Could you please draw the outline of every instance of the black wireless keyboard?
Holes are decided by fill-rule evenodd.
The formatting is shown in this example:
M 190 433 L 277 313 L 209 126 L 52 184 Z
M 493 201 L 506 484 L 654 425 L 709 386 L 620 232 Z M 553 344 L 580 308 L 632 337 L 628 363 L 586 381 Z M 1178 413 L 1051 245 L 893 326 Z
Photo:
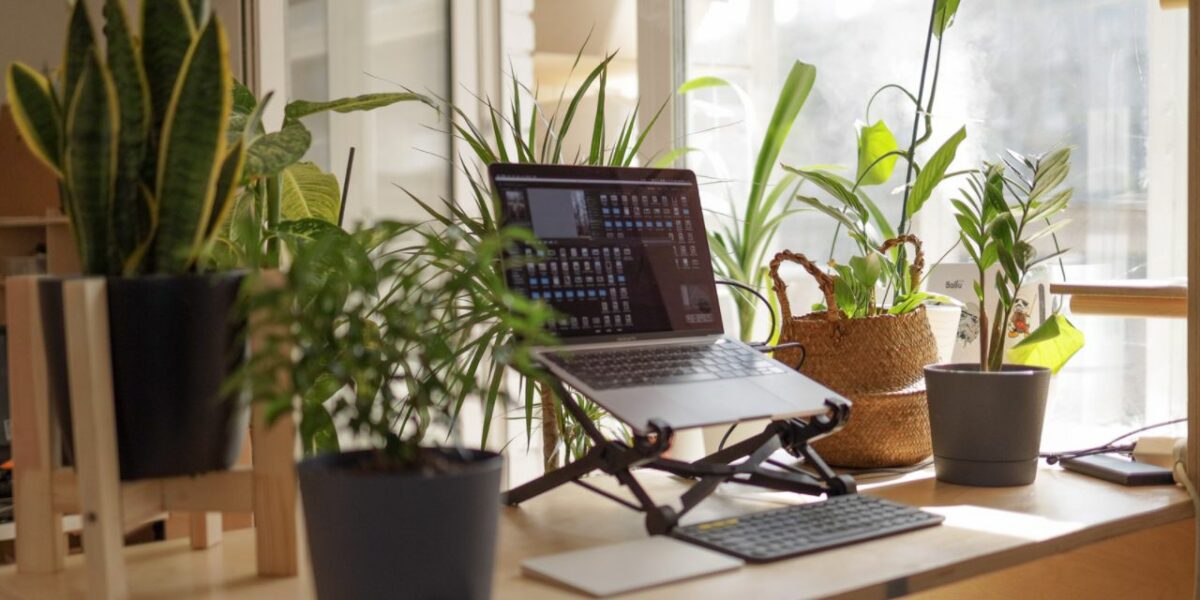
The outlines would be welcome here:
M 791 506 L 725 519 L 676 528 L 672 534 L 677 538 L 756 563 L 767 562 L 900 533 L 940 524 L 944 518 L 912 507 L 869 496 L 852 494 L 832 497 L 824 501 Z

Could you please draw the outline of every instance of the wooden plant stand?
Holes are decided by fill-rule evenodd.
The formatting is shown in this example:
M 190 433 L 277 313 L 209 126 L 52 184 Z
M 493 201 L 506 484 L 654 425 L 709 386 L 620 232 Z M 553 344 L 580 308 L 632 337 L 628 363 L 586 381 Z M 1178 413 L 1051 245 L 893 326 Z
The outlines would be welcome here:
M 97 598 L 125 598 L 129 592 L 122 550 L 124 534 L 168 511 L 190 512 L 192 548 L 205 549 L 221 541 L 221 512 L 250 512 L 254 515 L 257 568 L 259 576 L 294 576 L 297 572 L 295 441 L 295 424 L 289 414 L 267 427 L 264 406 L 254 404 L 250 429 L 254 465 L 198 475 L 122 482 L 119 477 L 106 289 L 104 278 L 78 278 L 64 284 L 64 314 L 76 466 L 62 468 L 55 409 L 50 400 L 36 276 L 21 276 L 7 279 L 7 311 L 14 469 L 14 507 L 17 530 L 16 549 L 18 571 L 25 573 L 60 572 L 66 552 L 61 515 L 79 513 L 83 515 L 83 541 L 89 589 Z

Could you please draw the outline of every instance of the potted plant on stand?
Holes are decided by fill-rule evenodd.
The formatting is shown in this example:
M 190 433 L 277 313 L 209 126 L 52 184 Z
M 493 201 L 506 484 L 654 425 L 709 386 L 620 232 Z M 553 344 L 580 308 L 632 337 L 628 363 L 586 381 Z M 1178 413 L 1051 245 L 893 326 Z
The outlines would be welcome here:
M 1048 239 L 1069 221 L 1057 218 L 1068 206 L 1074 190 L 1061 187 L 1070 169 L 1071 148 L 1061 148 L 1041 156 L 1027 157 L 1013 153 L 1014 161 L 1007 164 L 986 164 L 972 176 L 969 190 L 964 190 L 962 200 L 954 200 L 961 241 L 979 272 L 973 287 L 981 308 L 981 345 L 979 363 L 934 365 L 926 368 L 935 469 L 939 480 L 968 485 L 994 486 L 1025 485 L 1036 479 L 1037 462 L 1050 377 L 1082 346 L 1082 337 L 1062 315 L 1055 315 L 1006 354 L 1004 342 L 1007 325 L 1022 287 L 1036 266 L 1063 254 L 1055 239 L 1053 252 L 1039 253 L 1034 244 Z M 983 309 L 991 298 L 994 292 L 994 309 L 989 313 Z M 994 277 L 987 281 L 994 266 Z
M 321 221 L 307 220 L 284 228 L 281 234 L 294 258 L 283 286 L 250 295 L 252 323 L 264 333 L 267 350 L 252 357 L 246 373 L 257 398 L 270 402 L 270 415 L 295 410 L 294 390 L 318 390 L 329 410 L 315 409 L 309 401 L 299 402 L 301 432 L 340 426 L 365 449 L 327 452 L 301 462 L 298 469 L 316 589 L 321 598 L 488 598 L 490 591 L 497 525 L 502 458 L 494 452 L 433 445 L 456 437 L 455 421 L 466 398 L 502 394 L 500 375 L 482 376 L 489 369 L 470 350 L 487 343 L 497 364 L 537 380 L 528 348 L 553 341 L 542 326 L 553 317 L 550 308 L 507 290 L 495 266 L 505 245 L 529 237 L 506 229 L 484 234 L 467 244 L 457 227 L 434 233 L 399 223 L 384 223 L 350 234 Z M 478 332 L 496 319 L 515 334 L 506 345 L 494 346 Z
M 242 274 L 235 272 L 202 273 L 198 268 L 238 189 L 246 152 L 241 139 L 225 137 L 231 112 L 232 84 L 225 33 L 218 19 L 199 3 L 146 1 L 140 4 L 142 35 L 133 35 L 123 1 L 107 0 L 103 5 L 105 44 L 98 43 L 84 2 L 76 2 L 70 18 L 64 62 L 54 82 L 24 64 L 13 63 L 7 71 L 7 93 L 19 131 L 28 146 L 59 178 L 62 204 L 69 219 L 86 276 L 107 277 L 107 284 L 121 478 L 128 479 L 186 474 L 225 468 L 237 458 L 245 428 L 245 413 L 236 393 L 226 393 L 220 386 L 243 357 L 240 323 L 233 317 Z M 46 331 L 52 393 L 62 415 L 68 415 L 60 280 L 47 279 L 39 284 Z

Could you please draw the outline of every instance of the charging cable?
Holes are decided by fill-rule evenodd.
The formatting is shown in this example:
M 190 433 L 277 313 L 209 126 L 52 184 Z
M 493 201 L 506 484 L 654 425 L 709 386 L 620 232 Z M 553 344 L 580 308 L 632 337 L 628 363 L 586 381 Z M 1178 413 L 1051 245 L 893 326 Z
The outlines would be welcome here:
M 1099 454 L 1116 453 L 1131 453 L 1134 449 L 1134 444 L 1127 444 L 1117 445 L 1117 443 L 1139 433 L 1150 430 L 1185 422 L 1187 418 L 1178 418 L 1145 426 L 1128 432 L 1113 439 L 1102 445 L 1084 449 L 1064 452 L 1050 453 L 1040 453 L 1039 456 L 1046 459 L 1047 464 L 1053 465 L 1065 459 L 1075 458 Z

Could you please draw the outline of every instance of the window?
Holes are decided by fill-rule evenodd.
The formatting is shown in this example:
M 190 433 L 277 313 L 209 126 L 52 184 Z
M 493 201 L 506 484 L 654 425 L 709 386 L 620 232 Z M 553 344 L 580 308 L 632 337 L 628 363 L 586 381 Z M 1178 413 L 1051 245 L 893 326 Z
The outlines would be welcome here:
M 969 130 L 956 164 L 966 169 L 1009 148 L 1033 154 L 1063 143 L 1077 147 L 1070 182 L 1077 191 L 1062 242 L 1072 250 L 1065 259 L 1068 280 L 1171 278 L 1186 275 L 1186 11 L 1165 11 L 1145 0 L 1062 1 L 1016 0 L 1001 3 L 964 2 L 946 38 L 934 117 L 934 141 L 924 147 L 925 157 L 962 124 Z M 719 182 L 703 186 L 709 209 L 727 212 L 726 198 L 744 198 L 754 159 L 778 89 L 794 59 L 817 65 L 818 79 L 781 157 L 786 165 L 855 164 L 854 120 L 862 120 L 868 96 L 886 82 L 917 90 L 930 4 L 928 0 L 866 0 L 834 3 L 811 0 L 698 0 L 685 3 L 685 76 L 717 75 L 744 89 L 747 108 L 731 88 L 705 88 L 687 97 L 686 124 L 689 167 Z M 1185 329 L 1170 321 L 1075 316 L 1071 320 L 1087 334 L 1087 346 L 1054 381 L 1043 446 L 1049 449 L 1090 445 L 1139 425 L 1186 414 Z M 950 248 L 957 234 L 947 201 L 958 186 L 946 183 L 914 225 L 932 260 Z M 791 220 L 777 238 L 777 245 L 826 258 L 834 232 L 829 220 L 809 212 Z M 870 118 L 885 120 L 903 145 L 912 130 L 913 108 L 896 96 L 880 96 Z M 815 300 L 815 285 L 807 288 L 793 304 L 806 307 Z M 899 216 L 900 196 L 892 196 L 883 209 Z M 901 168 L 883 190 L 903 184 Z M 958 250 L 947 261 L 966 259 Z M 835 257 L 845 260 L 849 243 Z
M 288 0 L 286 41 L 288 66 L 288 99 L 323 100 L 376 92 L 393 92 L 405 89 L 448 99 L 450 92 L 450 0 Z M 405 103 L 369 112 L 346 114 L 326 113 L 305 120 L 313 134 L 313 143 L 306 158 L 343 179 L 350 147 L 357 148 L 346 210 L 346 224 L 365 219 L 419 217 L 419 208 L 395 185 L 401 185 L 421 198 L 448 198 L 450 187 L 450 139 L 435 111 L 421 103 Z

